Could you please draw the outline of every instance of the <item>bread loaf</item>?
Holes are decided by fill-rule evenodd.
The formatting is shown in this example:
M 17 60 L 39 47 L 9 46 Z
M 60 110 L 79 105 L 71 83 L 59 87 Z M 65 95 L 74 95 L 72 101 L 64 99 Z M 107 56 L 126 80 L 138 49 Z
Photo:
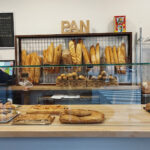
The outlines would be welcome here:
M 93 64 L 96 64 L 96 52 L 94 47 L 93 44 L 90 48 L 91 63 Z
M 76 64 L 77 63 L 77 59 L 76 54 L 75 45 L 73 41 L 71 41 L 73 40 L 69 41 L 69 48 L 72 59 L 73 64 Z
M 96 64 L 100 64 L 100 47 L 98 42 L 96 45 Z
M 82 44 L 82 49 L 84 61 L 85 64 L 90 64 L 90 59 L 88 51 L 85 46 L 86 45 Z

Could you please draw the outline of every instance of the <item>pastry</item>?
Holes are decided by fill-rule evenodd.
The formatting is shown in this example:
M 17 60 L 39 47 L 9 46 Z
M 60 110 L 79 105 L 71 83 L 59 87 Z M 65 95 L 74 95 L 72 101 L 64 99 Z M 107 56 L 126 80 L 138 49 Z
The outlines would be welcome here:
M 106 76 L 106 74 L 107 76 L 106 71 L 102 71 L 101 74 L 102 76 Z
M 98 42 L 96 45 L 96 64 L 100 64 L 100 47 Z
M 74 112 L 74 110 L 70 111 L 73 113 L 73 115 L 66 113 L 65 112 L 61 114 L 59 119 L 61 123 L 70 124 L 84 124 L 88 123 L 86 124 L 91 123 L 102 123 L 104 120 L 104 114 L 100 112 L 96 111 L 88 110 L 82 110 L 83 115 L 82 113 L 82 115 L 80 114 L 81 110 L 80 108 L 79 113 L 78 112 L 76 109 L 74 114 L 73 112 Z
M 66 109 L 68 108 L 62 105 L 34 105 L 33 107 L 32 105 L 30 109 L 29 107 L 29 111 L 28 109 L 27 114 L 48 114 L 46 113 L 51 114 L 56 114 L 57 115 L 63 112 L 64 112 L 65 108 Z
M 63 77 L 59 76 L 57 78 L 58 81 L 62 80 L 62 78 Z
M 93 44 L 90 48 L 90 53 L 91 63 L 93 64 L 97 64 L 96 57 L 96 52 L 94 47 Z
M 91 115 L 91 112 L 87 110 L 79 109 L 67 109 L 63 112 L 66 114 L 73 115 L 80 117 L 87 116 Z
M 18 116 L 13 120 L 13 124 L 17 124 L 15 125 L 20 124 L 39 124 L 37 123 L 42 124 L 44 122 L 47 124 L 53 123 L 51 122 L 54 120 L 54 116 L 53 118 L 50 114 L 22 114 Z
M 79 78 L 79 80 L 86 80 L 86 77 L 82 75 L 80 75 Z
M 99 75 L 98 78 L 98 80 L 102 80 L 102 75 Z

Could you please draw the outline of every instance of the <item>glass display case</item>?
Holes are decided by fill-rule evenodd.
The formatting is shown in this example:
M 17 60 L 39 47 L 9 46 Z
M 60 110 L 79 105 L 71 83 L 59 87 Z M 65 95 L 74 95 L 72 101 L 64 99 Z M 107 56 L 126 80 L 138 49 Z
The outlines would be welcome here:
M 142 92 L 148 88 L 148 80 L 141 82 L 139 73 L 141 68 L 145 72 L 149 70 L 150 64 L 148 63 L 134 63 L 132 64 L 93 64 L 71 65 L 46 65 L 24 66 L 12 66 L 11 68 L 17 72 L 17 76 L 9 77 L 3 70 L 11 66 L 1 66 L 1 76 L 6 77 L 1 84 L 0 97 L 1 102 L 0 107 L 0 120 L 2 126 L 13 125 L 11 126 L 20 125 L 25 125 L 29 124 L 36 125 L 51 125 L 49 126 L 61 125 L 59 126 L 74 124 L 81 124 L 93 126 L 130 125 L 150 125 L 149 117 L 150 117 L 148 104 L 145 109 L 145 103 L 149 103 L 141 97 Z M 44 70 L 48 74 L 52 74 L 52 69 L 56 75 L 57 73 L 54 84 L 34 84 L 34 79 L 42 80 L 42 73 Z M 10 84 L 12 79 L 16 79 L 16 84 Z M 122 74 L 118 72 L 118 68 L 125 72 Z
M 126 33 L 97 33 L 89 34 L 67 35 L 24 35 L 16 36 L 15 40 L 16 56 L 15 64 L 12 66 L 1 65 L 0 75 L 1 77 L 0 81 L 1 86 L 0 95 L 0 126 L 33 125 L 61 126 L 59 127 L 75 125 L 95 126 L 99 127 L 104 126 L 134 126 L 139 126 L 150 125 L 149 116 L 149 101 L 142 96 L 142 93 L 149 93 L 149 81 L 148 74 L 150 63 L 132 63 L 132 33 Z M 11 70 L 12 74 L 11 75 L 5 70 Z M 145 78 L 142 78 L 143 74 Z

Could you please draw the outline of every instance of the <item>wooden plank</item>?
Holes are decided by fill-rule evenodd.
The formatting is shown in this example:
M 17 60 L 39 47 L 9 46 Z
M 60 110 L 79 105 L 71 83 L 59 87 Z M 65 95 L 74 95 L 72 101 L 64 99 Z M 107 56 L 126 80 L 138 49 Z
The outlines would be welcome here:
M 80 87 L 58 87 L 55 85 L 37 85 L 30 88 L 25 87 L 21 86 L 13 85 L 14 86 L 10 86 L 9 85 L 8 90 L 19 91 L 25 91 L 40 90 L 101 90 L 99 89 L 104 90 L 131 90 L 140 89 L 140 86 L 132 85 L 134 86 L 112 86 L 100 87 L 96 88 L 88 87 L 84 88 Z

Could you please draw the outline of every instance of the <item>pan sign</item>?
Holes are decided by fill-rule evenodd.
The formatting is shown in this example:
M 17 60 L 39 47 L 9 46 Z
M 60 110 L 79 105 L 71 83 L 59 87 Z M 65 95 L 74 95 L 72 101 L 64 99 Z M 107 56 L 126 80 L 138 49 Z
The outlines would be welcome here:
M 80 24 L 79 25 L 76 23 L 77 22 L 73 20 L 72 22 L 66 21 L 62 21 L 61 24 L 61 33 L 64 34 L 74 34 L 85 33 L 89 33 L 90 22 L 88 19 L 85 23 L 83 20 L 80 20 Z

